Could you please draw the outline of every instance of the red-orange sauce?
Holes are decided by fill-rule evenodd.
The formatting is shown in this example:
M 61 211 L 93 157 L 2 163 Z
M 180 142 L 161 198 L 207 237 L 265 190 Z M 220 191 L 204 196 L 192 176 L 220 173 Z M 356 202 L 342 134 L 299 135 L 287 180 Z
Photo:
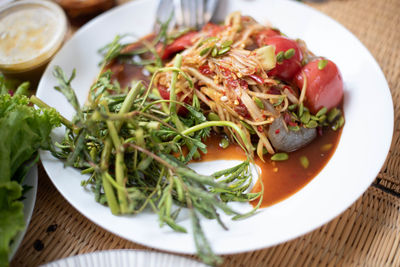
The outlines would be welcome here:
M 318 136 L 311 144 L 297 151 L 289 153 L 289 159 L 285 161 L 274 161 L 270 160 L 270 155 L 264 155 L 265 163 L 257 157 L 254 162 L 261 168 L 261 180 L 257 182 L 253 189 L 253 192 L 259 192 L 261 188 L 260 182 L 262 181 L 264 186 L 264 191 L 262 207 L 270 206 L 292 195 L 301 189 L 317 175 L 327 163 L 333 154 L 337 146 L 341 131 L 326 130 L 322 136 Z M 213 135 L 205 141 L 207 148 L 207 154 L 202 155 L 201 161 L 209 161 L 221 159 L 228 160 L 245 160 L 246 157 L 242 149 L 237 145 L 231 145 L 227 148 L 223 149 L 219 145 L 221 137 L 217 135 Z M 299 160 L 301 156 L 306 156 L 309 161 L 309 166 L 305 169 Z M 330 149 L 326 149 L 329 145 Z M 253 204 L 257 204 L 256 200 Z

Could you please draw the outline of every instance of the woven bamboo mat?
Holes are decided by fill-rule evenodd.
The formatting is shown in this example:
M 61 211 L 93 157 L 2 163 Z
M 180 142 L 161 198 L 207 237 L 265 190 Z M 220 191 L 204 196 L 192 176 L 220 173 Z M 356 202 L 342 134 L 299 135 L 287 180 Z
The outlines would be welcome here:
M 314 3 L 310 5 L 337 20 L 354 33 L 371 52 L 383 70 L 392 93 L 395 111 L 395 121 L 393 141 L 389 156 L 373 185 L 348 209 L 336 219 L 312 232 L 289 242 L 273 247 L 246 253 L 225 256 L 224 266 L 400 266 L 400 148 L 399 128 L 400 110 L 399 106 L 400 100 L 400 0 L 331 0 L 320 3 Z M 57 191 L 40 166 L 38 196 L 33 216 L 26 235 L 13 261 L 11 266 L 34 266 L 65 257 L 101 250 L 118 249 L 151 249 L 122 239 L 106 231 L 92 223 L 76 211 Z

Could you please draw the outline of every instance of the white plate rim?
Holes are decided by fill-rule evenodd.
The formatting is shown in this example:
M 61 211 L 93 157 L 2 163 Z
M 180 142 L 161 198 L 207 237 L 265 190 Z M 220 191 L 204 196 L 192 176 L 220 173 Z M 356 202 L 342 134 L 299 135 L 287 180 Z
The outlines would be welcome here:
M 362 193 L 366 190 L 375 178 L 383 164 L 390 147 L 393 130 L 393 106 L 389 88 L 382 72 L 374 58 L 358 39 L 340 24 L 323 14 L 309 7 L 303 6 L 302 4 L 289 1 L 281 1 L 281 3 L 304 10 L 317 17 L 327 24 L 332 25 L 341 30 L 349 42 L 355 45 L 366 58 L 365 59 L 371 66 L 382 89 L 382 95 L 380 100 L 384 101 L 387 106 L 380 114 L 385 115 L 384 122 L 385 130 L 381 132 L 381 136 L 384 136 L 384 142 L 380 144 L 379 157 L 376 158 L 374 166 L 367 166 L 370 168 L 368 178 L 361 183 L 352 194 L 350 198 L 341 199 L 341 205 L 333 207 L 323 218 L 313 221 L 315 219 L 310 213 L 310 222 L 313 227 L 302 227 L 293 229 L 287 234 L 280 237 L 274 236 L 273 242 L 263 241 L 257 240 L 250 245 L 224 248 L 218 242 L 214 243 L 216 252 L 222 254 L 226 254 L 242 252 L 267 247 L 287 241 L 313 230 L 326 223 L 336 217 L 360 197 Z M 47 154 L 41 151 L 41 157 L 45 159 L 44 166 L 54 184 L 64 197 L 76 208 L 83 214 L 97 224 L 114 233 L 129 240 L 160 249 L 170 251 L 185 253 L 194 253 L 193 247 L 189 246 L 177 248 L 163 244 L 156 244 L 143 239 L 139 240 L 135 237 L 128 237 L 118 231 L 98 222 L 95 217 L 89 216 L 83 207 L 69 196 L 64 191 L 53 177 L 46 163 L 49 159 Z M 117 8 L 98 17 L 86 25 L 74 35 L 70 42 L 77 39 L 97 23 L 105 19 L 115 13 L 116 15 L 123 8 L 131 8 L 143 5 L 145 1 L 139 0 Z M 300 192 L 270 208 L 265 209 L 261 212 L 275 214 L 276 210 L 289 203 L 299 199 L 298 195 L 304 195 L 306 191 L 309 191 L 319 183 L 316 178 L 307 185 Z M 45 96 L 43 89 L 47 83 L 42 80 L 39 85 L 38 96 Z M 43 77 L 49 74 L 50 69 L 53 65 L 54 60 L 49 65 Z M 272 0 L 268 2 L 277 5 L 278 1 Z M 351 109 L 347 104 L 345 99 L 345 109 Z M 250 3 L 258 4 L 262 1 L 254 1 Z M 347 124 L 342 132 L 345 133 L 348 127 Z M 154 5 L 154 1 L 146 1 L 146 2 Z M 337 150 L 341 149 L 342 139 Z M 336 160 L 335 154 L 331 161 Z M 329 163 L 323 171 L 329 166 L 333 164 Z M 239 2 L 247 2 L 245 1 L 236 1 Z M 279 24 L 274 26 L 280 27 Z M 65 46 L 60 52 L 64 50 Z
M 162 266 L 167 267 L 206 267 L 206 265 L 193 259 L 171 254 L 161 253 L 156 251 L 152 251 L 136 249 L 118 249 L 114 250 L 109 250 L 97 251 L 90 253 L 81 254 L 57 260 L 39 266 L 42 267 L 98 267 L 102 266 L 113 267 L 139 267 L 143 266 L 152 267 Z M 131 264 L 136 263 L 135 266 Z

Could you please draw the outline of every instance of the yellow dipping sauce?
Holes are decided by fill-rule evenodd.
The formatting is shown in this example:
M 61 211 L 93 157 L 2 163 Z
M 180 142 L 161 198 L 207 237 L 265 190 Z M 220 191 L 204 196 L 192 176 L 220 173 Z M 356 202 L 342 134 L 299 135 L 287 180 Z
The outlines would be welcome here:
M 41 66 L 49 61 L 62 44 L 67 28 L 67 23 L 65 15 L 61 8 L 57 5 L 49 1 L 39 1 L 34 0 L 30 1 L 19 1 L 0 9 L 0 70 L 7 73 L 25 72 Z

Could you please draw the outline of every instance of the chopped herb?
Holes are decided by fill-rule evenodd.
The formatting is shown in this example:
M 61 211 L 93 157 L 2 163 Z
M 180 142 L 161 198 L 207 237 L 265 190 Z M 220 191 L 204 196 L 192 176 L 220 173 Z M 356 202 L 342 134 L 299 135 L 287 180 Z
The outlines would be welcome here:
M 304 111 L 304 107 L 303 103 L 300 103 L 298 111 L 298 115 L 301 117 L 302 116 Z
M 276 161 L 283 161 L 288 160 L 289 156 L 287 153 L 278 153 L 274 154 L 272 157 L 271 155 L 271 160 Z
M 218 54 L 218 50 L 216 46 L 214 46 L 211 52 L 212 57 L 216 57 Z
M 221 148 L 226 149 L 229 145 L 229 141 L 228 139 L 224 137 L 224 138 L 221 139 L 219 145 Z
M 199 47 L 205 44 L 206 43 L 210 43 L 216 41 L 220 40 L 219 39 L 218 37 L 209 37 L 207 38 L 201 42 L 200 41 Z
M 340 114 L 341 116 L 341 111 L 339 109 L 335 108 L 334 108 L 330 110 L 328 114 L 328 120 L 330 123 L 334 121 Z
M 327 110 L 327 109 L 328 108 L 324 107 L 320 109 L 316 114 L 317 117 L 319 117 L 325 114 L 326 114 Z
M 323 70 L 327 64 L 328 62 L 328 61 L 324 59 L 320 59 L 322 60 L 319 60 L 318 64 L 318 68 L 319 70 Z
M 296 132 L 300 130 L 300 128 L 297 124 L 296 126 L 288 126 L 288 129 L 292 131 Z
M 327 117 L 326 115 L 321 115 L 318 119 L 319 123 L 321 123 L 325 122 L 325 121 Z
M 282 104 L 282 103 L 285 98 L 286 97 L 283 96 L 279 97 L 277 102 L 272 105 L 277 106 L 278 106 Z
M 208 114 L 208 120 L 213 121 L 220 121 L 220 117 L 215 113 L 211 112 Z
M 208 53 L 211 49 L 211 47 L 206 47 L 208 48 L 204 48 L 200 53 L 200 56 L 204 56 L 204 55 L 208 54 Z
M 254 134 L 256 133 L 252 127 L 250 125 L 243 121 L 240 121 L 241 124 L 248 130 L 250 134 Z
M 221 46 L 222 47 L 230 47 L 232 45 L 233 41 L 231 40 L 227 40 L 223 42 Z
M 309 112 L 307 111 L 305 112 L 304 112 L 302 116 L 301 115 L 300 119 L 303 124 L 306 124 L 310 121 L 311 117 Z
M 280 51 L 276 56 L 276 59 L 278 63 L 282 63 L 284 59 L 284 51 Z
M 329 143 L 330 144 L 325 144 L 321 147 L 321 151 L 325 152 L 329 150 L 333 147 L 333 145 Z
M 229 47 L 225 47 L 221 48 L 218 52 L 218 55 L 222 55 L 228 52 L 231 48 L 228 46 Z
M 284 57 L 285 59 L 289 59 L 293 57 L 295 54 L 295 49 L 293 48 L 288 49 L 286 52 L 285 50 Z
M 314 128 L 318 127 L 318 123 L 314 120 L 310 120 L 305 126 L 308 128 Z
M 254 96 L 253 99 L 258 108 L 263 109 L 264 109 L 264 105 L 262 101 L 262 100 L 257 97 Z
M 307 157 L 305 156 L 301 156 L 299 159 L 302 166 L 306 169 L 309 167 L 309 161 Z
M 293 104 L 288 106 L 288 110 L 292 111 L 296 109 L 297 108 L 297 104 Z
M 333 130 L 335 131 L 339 129 L 343 126 L 345 121 L 343 116 L 340 116 L 338 120 L 336 122 L 332 127 Z

